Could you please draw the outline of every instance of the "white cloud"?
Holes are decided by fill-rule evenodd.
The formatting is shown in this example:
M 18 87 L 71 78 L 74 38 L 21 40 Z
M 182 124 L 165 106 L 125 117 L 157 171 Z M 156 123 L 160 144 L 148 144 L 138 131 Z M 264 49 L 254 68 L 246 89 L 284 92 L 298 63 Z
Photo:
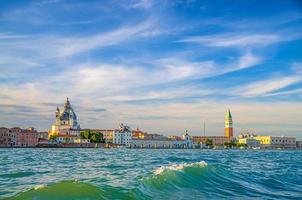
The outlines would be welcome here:
M 62 45 L 58 50 L 58 55 L 63 57 L 67 56 L 71 56 L 78 53 L 85 52 L 98 48 L 115 45 L 121 43 L 122 41 L 129 40 L 133 39 L 133 37 L 137 36 L 144 31 L 150 28 L 152 24 L 152 22 L 151 21 L 147 21 L 143 23 L 135 26 L 129 27 L 123 27 L 113 31 L 106 33 L 102 33 L 86 37 L 78 38 L 71 38 L 63 39 L 61 43 L 62 43 Z
M 135 8 L 146 9 L 150 9 L 148 8 L 152 7 L 153 3 L 152 0 L 136 0 L 131 4 L 128 6 L 131 8 Z
M 36 35 L 22 36 L 10 34 L 4 34 L 0 35 L 0 40 L 2 36 L 3 38 L 7 39 L 0 44 L 3 50 L 11 52 L 14 54 L 18 52 L 21 55 L 27 55 L 29 52 L 37 57 L 44 58 L 48 58 L 67 57 L 75 55 L 81 53 L 90 51 L 98 48 L 102 48 L 115 45 L 119 45 L 123 42 L 135 39 L 143 36 L 146 31 L 153 27 L 154 23 L 153 19 L 149 19 L 142 22 L 142 23 L 130 26 L 123 26 L 108 32 L 103 32 L 88 36 L 71 36 L 45 35 Z
M 259 81 L 243 86 L 245 85 L 235 88 L 234 89 L 234 93 L 244 97 L 253 97 L 262 96 L 267 94 L 271 92 L 273 92 L 291 85 L 302 81 L 302 77 L 293 75 L 292 76 L 272 78 L 273 79 Z
M 300 87 L 300 89 L 286 90 L 288 91 L 275 92 L 264 95 L 265 96 L 284 96 L 296 94 L 301 94 L 302 96 L 302 90 Z
M 249 54 L 238 58 L 238 60 L 222 65 L 213 61 L 196 62 L 192 62 L 179 59 L 169 58 L 152 61 L 149 62 L 155 66 L 149 68 L 140 66 L 124 65 L 115 65 L 103 63 L 90 63 L 71 66 L 70 68 L 60 73 L 51 75 L 37 80 L 27 81 L 27 84 L 14 86 L 6 85 L 0 85 L 3 93 L 12 97 L 17 102 L 10 102 L 17 104 L 23 101 L 30 102 L 29 99 L 36 103 L 45 96 L 50 96 L 59 99 L 61 94 L 65 96 L 76 96 L 72 93 L 76 92 L 77 96 L 89 96 L 98 99 L 106 98 L 108 101 L 112 96 L 112 100 L 122 96 L 126 99 L 130 99 L 135 100 L 138 96 L 142 99 L 158 99 L 172 97 L 178 98 L 209 94 L 209 91 L 203 88 L 196 88 L 193 86 L 184 86 L 178 92 L 173 89 L 166 88 L 165 84 L 175 84 L 181 81 L 188 81 L 196 79 L 202 80 L 209 77 L 213 77 L 238 70 L 255 65 L 257 60 L 255 56 Z M 30 95 L 23 91 L 30 91 Z M 160 89 L 154 90 L 158 85 Z
M 207 46 L 222 47 L 236 47 L 253 46 L 257 45 L 258 46 L 263 46 L 268 45 L 282 41 L 287 40 L 287 38 L 284 38 L 276 34 L 247 34 L 237 33 L 233 33 L 231 34 L 221 34 L 205 36 L 195 36 L 187 37 L 181 40 L 180 41 L 180 42 L 184 42 L 197 43 Z

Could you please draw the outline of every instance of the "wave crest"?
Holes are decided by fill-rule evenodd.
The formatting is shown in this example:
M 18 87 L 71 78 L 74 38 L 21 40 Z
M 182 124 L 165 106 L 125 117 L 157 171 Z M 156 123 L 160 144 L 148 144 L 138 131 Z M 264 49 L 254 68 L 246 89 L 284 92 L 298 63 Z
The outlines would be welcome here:
M 180 171 L 186 168 L 191 167 L 203 167 L 207 166 L 207 163 L 204 161 L 199 161 L 201 162 L 189 163 L 175 164 L 168 166 L 162 166 L 154 170 L 154 174 L 156 175 L 160 175 L 164 173 L 166 171 L 171 170 L 176 171 Z

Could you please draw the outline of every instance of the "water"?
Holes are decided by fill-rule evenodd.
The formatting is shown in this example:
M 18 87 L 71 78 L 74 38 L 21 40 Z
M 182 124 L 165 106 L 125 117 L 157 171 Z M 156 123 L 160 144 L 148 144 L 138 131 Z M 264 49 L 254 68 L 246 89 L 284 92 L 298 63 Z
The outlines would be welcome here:
M 200 150 L 120 149 L 0 149 L 0 199 L 34 199 L 38 200 L 43 199 L 166 199 L 281 199 L 302 199 L 302 151 L 278 151 L 212 150 Z

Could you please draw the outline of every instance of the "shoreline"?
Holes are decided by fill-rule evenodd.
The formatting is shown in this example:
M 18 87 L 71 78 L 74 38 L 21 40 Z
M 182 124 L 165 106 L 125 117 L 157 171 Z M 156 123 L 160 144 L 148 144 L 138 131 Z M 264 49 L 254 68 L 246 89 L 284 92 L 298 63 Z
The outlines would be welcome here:
M 70 146 L 66 147 L 58 146 L 51 146 L 47 147 L 0 147 L 0 149 L 73 149 L 71 148 L 78 149 L 128 149 L 139 150 L 143 149 L 158 150 L 168 149 L 175 150 L 206 150 L 223 151 L 221 150 L 227 151 L 231 150 L 236 151 L 240 150 L 244 151 L 248 150 L 255 151 L 264 151 L 268 150 L 285 151 L 291 150 L 295 151 L 298 150 L 302 150 L 302 148 L 294 148 L 296 149 L 290 148 L 261 148 L 257 149 L 247 148 L 242 149 L 238 148 L 139 148 L 119 147 L 95 147 L 89 146 L 91 147 Z

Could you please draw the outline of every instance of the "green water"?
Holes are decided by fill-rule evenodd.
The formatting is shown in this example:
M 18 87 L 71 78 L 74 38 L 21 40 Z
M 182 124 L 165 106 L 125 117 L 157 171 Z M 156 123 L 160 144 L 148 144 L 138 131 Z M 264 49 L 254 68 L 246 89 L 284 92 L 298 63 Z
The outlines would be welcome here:
M 256 199 L 302 199 L 302 151 L 283 151 L 209 150 L 135 149 L 0 149 L 0 199 L 33 199 L 37 200 L 44 199 Z

